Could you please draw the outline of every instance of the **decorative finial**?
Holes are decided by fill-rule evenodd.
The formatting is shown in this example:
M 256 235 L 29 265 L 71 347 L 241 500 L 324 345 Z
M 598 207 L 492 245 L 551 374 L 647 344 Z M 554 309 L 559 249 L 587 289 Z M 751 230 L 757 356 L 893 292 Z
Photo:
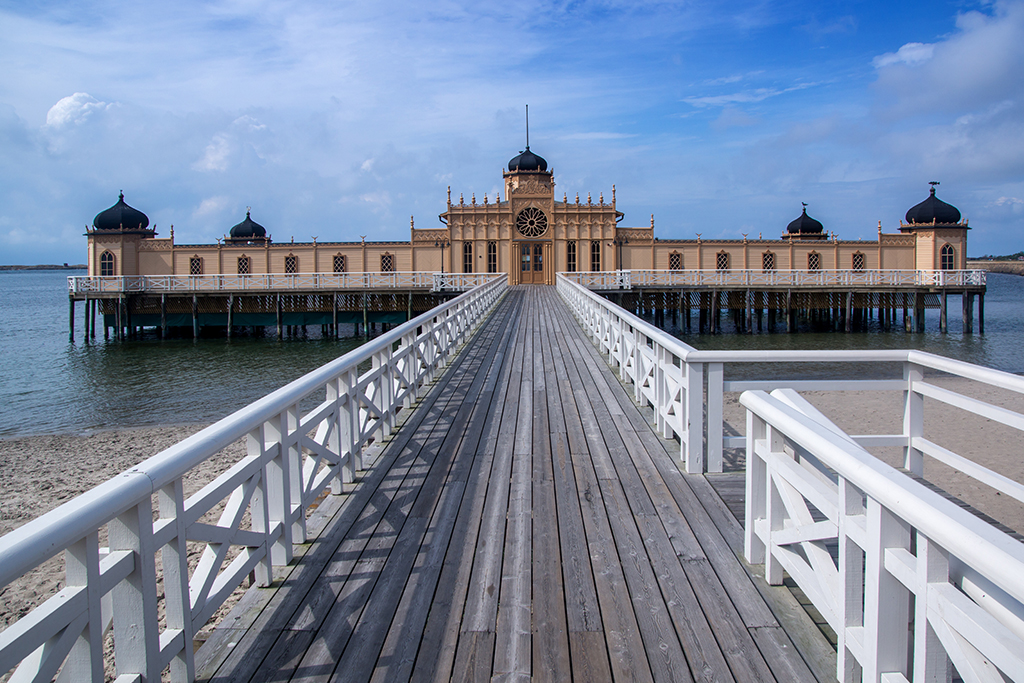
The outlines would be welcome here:
M 654 215 L 652 212 L 650 220 L 650 225 L 653 230 L 654 226 Z
M 701 233 L 697 232 L 699 233 L 694 233 L 696 234 L 698 243 L 702 242 L 701 241 Z
M 879 219 L 878 224 L 878 234 L 881 235 L 882 233 L 882 223 Z
M 763 233 L 761 232 L 759 232 L 759 240 L 763 240 Z
M 603 192 L 601 193 L 599 193 L 599 204 L 602 205 L 604 204 L 603 197 Z
M 743 240 L 745 243 L 749 240 L 747 240 L 748 233 L 742 233 L 743 239 Z
M 483 202 L 485 206 L 488 204 L 488 196 L 486 192 L 484 195 L 484 202 Z
M 591 193 L 588 192 L 587 199 L 587 201 L 588 205 L 592 204 Z
M 312 238 L 313 245 L 316 246 L 318 236 L 311 236 Z
M 294 237 L 292 234 L 291 239 L 291 243 L 294 244 Z
M 471 202 L 474 206 L 476 204 L 475 193 L 474 191 L 471 196 Z
M 451 204 L 451 189 L 450 185 L 448 185 L 447 190 L 447 202 L 450 207 Z
M 170 226 L 170 236 L 173 241 L 174 233 L 174 227 L 172 223 Z
M 414 229 L 414 218 L 411 214 L 410 219 L 410 228 L 413 229 Z
M 365 243 L 365 241 L 366 235 L 360 235 L 362 243 L 366 244 Z
M 526 104 L 526 150 L 529 151 L 529 123 L 528 108 L 528 104 Z
M 567 193 L 564 192 L 563 195 L 563 203 L 568 203 L 567 197 Z
M 575 202 L 578 206 L 580 203 L 579 193 L 578 192 L 576 193 Z
M 612 204 L 614 205 L 616 202 L 616 187 L 613 183 L 612 190 Z
M 216 239 L 218 246 L 221 246 L 221 242 L 222 238 L 216 238 Z
M 930 191 L 930 195 L 934 196 L 935 194 L 935 186 L 939 185 L 941 183 L 938 181 L 930 181 L 929 184 L 931 186 Z
M 460 205 L 464 205 L 464 197 L 462 193 L 460 193 L 460 196 L 459 201 Z

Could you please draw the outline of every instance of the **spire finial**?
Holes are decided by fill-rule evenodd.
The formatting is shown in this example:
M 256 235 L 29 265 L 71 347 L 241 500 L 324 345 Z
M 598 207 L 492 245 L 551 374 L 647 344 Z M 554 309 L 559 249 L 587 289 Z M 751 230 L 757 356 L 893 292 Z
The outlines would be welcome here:
M 528 104 L 526 104 L 526 150 L 529 150 L 529 123 L 528 108 Z
M 934 196 L 935 194 L 935 187 L 941 183 L 938 181 L 929 181 L 929 185 L 931 186 L 930 190 L 930 194 Z

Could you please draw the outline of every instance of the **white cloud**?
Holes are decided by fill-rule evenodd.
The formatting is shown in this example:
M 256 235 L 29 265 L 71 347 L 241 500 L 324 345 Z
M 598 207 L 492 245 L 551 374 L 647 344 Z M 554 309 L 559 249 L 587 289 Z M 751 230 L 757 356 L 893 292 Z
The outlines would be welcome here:
M 196 170 L 207 171 L 225 171 L 228 167 L 228 158 L 231 153 L 231 145 L 227 137 L 222 134 L 217 134 L 206 147 L 202 158 L 196 162 L 193 166 Z
M 684 101 L 696 107 L 717 106 L 725 106 L 734 104 L 757 103 L 787 93 L 802 90 L 816 86 L 819 83 L 800 83 L 784 88 L 759 88 L 728 94 L 712 96 L 690 97 L 683 98 Z
M 229 198 L 225 196 L 215 196 L 203 199 L 198 207 L 193 212 L 193 217 L 196 218 L 220 213 L 228 206 Z
M 53 128 L 58 128 L 73 124 L 81 124 L 88 120 L 91 114 L 96 111 L 104 111 L 112 105 L 97 100 L 87 93 L 77 92 L 61 99 L 48 110 L 46 117 L 46 126 Z
M 917 42 L 904 44 L 895 54 L 891 52 L 875 57 L 872 61 L 872 65 L 877 69 L 896 64 L 904 64 L 912 66 L 916 66 L 924 63 L 928 61 L 932 58 L 935 48 L 934 44 L 925 44 Z

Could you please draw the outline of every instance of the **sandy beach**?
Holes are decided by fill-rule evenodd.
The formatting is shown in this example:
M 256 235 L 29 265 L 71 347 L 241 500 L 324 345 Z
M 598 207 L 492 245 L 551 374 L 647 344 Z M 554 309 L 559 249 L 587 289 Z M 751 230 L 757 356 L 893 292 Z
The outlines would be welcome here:
M 129 429 L 81 435 L 42 436 L 0 440 L 0 535 L 5 534 L 199 430 L 203 425 L 192 425 Z M 1020 432 L 926 399 L 926 437 L 1016 481 L 1024 481 Z M 902 412 L 900 392 L 815 392 L 804 392 L 805 397 L 850 434 L 892 434 L 901 431 Z M 925 478 L 1015 530 L 1024 530 L 1024 508 L 1022 504 L 936 462 L 926 459 Z M 63 586 L 63 555 L 58 556 L 0 591 L 0 631 Z M 1024 413 L 1024 397 L 983 387 L 961 379 L 939 378 L 933 383 Z M 190 475 L 186 481 L 186 495 L 195 491 L 244 454 L 241 441 Z M 743 433 L 746 415 L 738 402 L 739 394 L 726 394 L 725 417 L 732 433 Z M 875 454 L 896 467 L 901 463 L 900 449 L 892 448 Z M 727 464 L 742 466 L 734 453 L 727 457 Z M 218 614 L 225 614 L 233 602 L 227 603 Z

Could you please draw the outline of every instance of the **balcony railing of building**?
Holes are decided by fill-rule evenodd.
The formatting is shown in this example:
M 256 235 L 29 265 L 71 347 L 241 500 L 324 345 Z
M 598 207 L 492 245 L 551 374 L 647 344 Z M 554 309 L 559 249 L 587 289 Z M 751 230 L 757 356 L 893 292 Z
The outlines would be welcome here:
M 116 681 L 158 681 L 168 665 L 174 682 L 194 680 L 193 636 L 251 572 L 260 586 L 270 585 L 273 567 L 290 562 L 294 543 L 305 542 L 307 511 L 328 488 L 336 493 L 361 470 L 373 466 L 366 448 L 391 433 L 399 419 L 506 291 L 506 277 L 495 278 L 365 344 L 208 427 L 129 470 L 0 538 L 0 589 L 59 553 L 65 553 L 66 587 L 0 633 L 0 676 L 14 669 L 13 681 L 104 681 L 104 634 L 114 630 Z M 184 481 L 191 471 L 242 438 L 246 443 L 246 455 L 192 496 L 184 497 Z M 190 576 L 186 544 L 203 543 L 202 559 Z M 157 562 L 162 562 L 162 581 L 156 575 Z M 109 546 L 99 546 L 104 535 Z
M 625 382 L 632 384 L 636 401 L 652 406 L 657 430 L 680 441 L 681 469 L 693 473 L 723 471 L 723 447 L 746 449 L 746 557 L 753 564 L 764 564 L 769 583 L 781 584 L 784 570 L 801 587 L 839 637 L 837 677 L 842 681 L 948 680 L 951 664 L 965 681 L 1024 680 L 1024 545 L 875 457 L 865 447 L 902 447 L 906 471 L 921 476 L 928 457 L 1003 495 L 1024 503 L 1024 486 L 930 440 L 925 430 L 925 398 L 1024 432 L 1024 414 L 944 388 L 926 379 L 925 371 L 937 371 L 993 389 L 1024 395 L 1024 377 L 917 351 L 698 351 L 561 275 L 558 288 L 574 314 Z M 899 434 L 846 435 L 795 391 L 902 391 L 903 425 Z M 775 374 L 781 365 L 806 362 L 835 363 L 851 369 L 847 378 L 820 380 L 725 380 L 725 368 L 739 364 L 771 365 Z M 743 392 L 740 401 L 748 410 L 745 436 L 725 436 L 722 415 L 725 392 Z M 903 364 L 903 379 L 858 379 L 865 368 L 893 362 Z M 830 555 L 826 545 L 839 542 L 838 562 Z
M 259 274 L 130 276 L 76 276 L 68 278 L 69 294 L 168 293 L 322 291 L 391 289 L 421 289 L 433 291 L 465 291 L 507 275 L 502 274 L 417 272 L 364 272 L 356 273 Z
M 987 272 L 980 270 L 708 270 L 619 270 L 621 271 L 563 273 L 567 278 L 591 289 L 628 289 L 636 287 L 719 287 L 723 288 L 754 287 L 971 287 L 985 286 Z

